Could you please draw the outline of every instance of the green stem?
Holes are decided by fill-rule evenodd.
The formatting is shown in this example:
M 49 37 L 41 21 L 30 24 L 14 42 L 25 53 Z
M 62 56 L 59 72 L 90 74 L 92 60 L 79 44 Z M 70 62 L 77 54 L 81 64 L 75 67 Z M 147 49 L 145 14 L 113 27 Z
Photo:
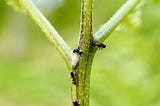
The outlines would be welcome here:
M 93 41 L 92 28 L 92 0 L 81 0 L 81 14 L 80 31 L 80 36 L 78 48 L 79 49 L 83 51 L 83 53 L 81 54 L 78 53 L 76 54 L 78 59 L 75 60 L 78 60 L 77 65 L 78 63 L 78 68 L 73 68 L 73 72 L 75 73 L 76 79 L 76 83 L 74 91 L 72 88 L 72 97 L 75 97 L 71 99 L 78 101 L 79 106 L 89 106 L 89 94 L 90 76 L 92 62 L 94 55 L 91 55 L 90 49 L 91 41 Z M 73 105 L 74 106 L 74 102 Z
M 31 0 L 20 0 L 20 2 L 23 7 L 27 12 L 33 19 L 38 25 L 44 33 L 47 38 L 49 39 L 49 41 L 55 45 L 57 49 L 60 53 L 64 59 L 68 66 L 69 68 L 70 66 L 70 64 L 72 56 L 72 51 L 68 45 L 59 34 L 46 18 L 34 4 Z
M 87 81 L 90 80 L 85 78 L 89 78 L 87 73 L 90 73 L 91 69 L 92 62 L 89 55 L 90 55 L 89 51 L 91 43 L 91 40 L 93 40 L 92 29 L 92 0 L 82 0 L 81 3 L 81 30 L 79 43 L 79 47 L 83 52 L 82 56 L 81 54 L 79 60 L 79 66 L 77 71 L 78 75 L 77 77 L 78 81 L 77 86 L 77 92 L 78 102 L 80 105 L 81 106 L 89 106 L 89 91 L 86 89 L 89 89 L 89 82 L 86 83 L 86 79 Z
M 94 38 L 99 41 L 103 42 L 114 30 L 121 22 L 135 7 L 140 1 L 143 1 L 141 0 L 127 0 L 125 4 L 124 2 L 124 4 L 110 19 L 110 20 L 105 23 L 95 34 Z
M 92 0 L 81 0 L 81 15 L 80 32 L 80 36 L 78 48 L 81 52 L 82 53 L 78 53 L 78 51 L 74 56 L 72 52 L 72 51 L 65 41 L 63 39 L 45 17 L 34 4 L 31 0 L 18 0 L 20 1 L 20 3 L 27 12 L 34 20 L 39 26 L 45 34 L 46 36 L 50 41 L 52 43 L 56 46 L 61 55 L 62 55 L 68 66 L 71 71 L 70 76 L 71 74 L 71 79 L 72 83 L 71 87 L 72 97 L 72 106 L 89 106 L 89 99 L 90 79 L 91 69 L 94 56 L 98 48 L 97 47 L 93 47 L 93 45 L 95 46 L 98 41 L 99 44 L 99 41 L 103 42 L 119 24 L 125 17 L 125 16 L 129 14 L 129 12 L 133 10 L 133 8 L 142 0 L 128 0 L 113 16 L 110 20 L 106 23 L 96 32 L 94 37 L 93 38 L 92 21 Z

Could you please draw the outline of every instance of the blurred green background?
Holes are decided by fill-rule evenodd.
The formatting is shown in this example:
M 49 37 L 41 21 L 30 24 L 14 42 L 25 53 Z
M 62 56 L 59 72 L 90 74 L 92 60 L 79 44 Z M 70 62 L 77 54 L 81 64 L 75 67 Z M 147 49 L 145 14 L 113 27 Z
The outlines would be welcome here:
M 160 12 L 160 0 L 146 0 L 144 6 L 129 16 L 125 20 L 111 35 L 105 42 L 107 48 L 97 52 L 93 65 L 91 79 L 91 93 L 90 102 L 91 106 L 160 106 Z M 71 106 L 69 77 L 67 67 L 62 59 L 56 50 L 49 42 L 39 28 L 30 17 L 16 11 L 10 6 L 9 6 L 2 0 L 0 2 L 0 106 Z M 80 0 L 34 0 L 40 9 L 47 17 L 70 46 L 74 49 L 77 45 L 79 32 Z M 113 14 L 126 0 L 95 0 L 94 5 L 94 31 L 96 32 L 102 24 L 106 22 Z M 138 15 L 133 15 L 138 12 Z

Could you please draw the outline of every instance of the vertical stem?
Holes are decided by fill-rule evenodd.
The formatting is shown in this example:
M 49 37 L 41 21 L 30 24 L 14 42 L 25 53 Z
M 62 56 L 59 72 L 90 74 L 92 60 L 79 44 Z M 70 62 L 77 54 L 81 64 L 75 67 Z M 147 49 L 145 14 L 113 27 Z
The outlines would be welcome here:
M 77 61 L 78 59 L 77 66 L 78 64 L 77 68 L 74 68 L 73 71 L 75 73 L 75 77 L 76 83 L 75 87 L 72 86 L 72 94 L 74 101 L 71 102 L 73 102 L 73 106 L 77 106 L 76 104 L 78 104 L 78 106 L 85 106 L 89 106 L 89 94 L 90 76 L 92 62 L 94 55 L 95 54 L 90 51 L 92 51 L 90 47 L 91 47 L 91 42 L 93 41 L 92 28 L 92 0 L 81 0 L 81 14 L 80 31 L 80 36 L 78 48 L 80 50 L 84 52 L 82 53 L 77 53 Z M 76 101 L 78 103 L 75 103 L 75 99 Z M 75 92 L 76 90 L 76 94 Z
M 86 73 L 90 73 L 91 69 L 91 67 L 92 61 L 89 61 L 93 59 L 89 59 L 89 51 L 91 43 L 92 38 L 93 40 L 92 29 L 92 0 L 82 0 L 81 3 L 81 29 L 80 34 L 79 47 L 83 52 L 82 56 L 81 54 L 79 60 L 79 66 L 77 72 L 77 81 L 78 79 L 77 88 L 77 96 L 78 102 L 80 106 L 89 106 L 89 90 L 87 90 L 89 86 L 89 82 L 85 83 L 88 77 L 86 77 Z
M 90 89 L 89 91 L 90 87 L 90 81 L 91 69 L 94 56 L 96 52 L 97 51 L 92 51 L 94 52 L 90 52 L 88 55 L 87 65 L 86 66 L 85 76 L 84 80 L 85 78 L 84 83 L 84 105 L 82 106 L 89 106 L 89 101 Z

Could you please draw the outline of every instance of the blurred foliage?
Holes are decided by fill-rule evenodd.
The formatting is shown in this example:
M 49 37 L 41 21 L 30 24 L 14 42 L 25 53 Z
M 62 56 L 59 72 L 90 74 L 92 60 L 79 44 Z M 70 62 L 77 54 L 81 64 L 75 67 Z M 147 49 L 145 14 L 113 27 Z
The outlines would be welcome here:
M 12 6 L 17 10 L 23 10 L 22 6 L 20 4 L 20 0 L 5 0 L 3 1 L 8 2 L 6 3 Z
M 146 0 L 145 4 L 141 9 L 140 21 L 140 26 L 135 28 L 124 26 L 129 28 L 121 28 L 112 33 L 110 37 L 105 42 L 108 48 L 98 51 L 94 61 L 91 79 L 91 106 L 160 106 L 160 39 L 160 13 L 159 15 L 160 8 L 160 4 L 159 0 Z M 0 106 L 70 106 L 70 88 L 67 67 L 57 52 L 47 40 L 37 25 L 27 16 L 18 12 L 14 11 L 14 9 L 1 0 L 0 3 Z M 39 7 L 63 37 L 73 49 L 77 45 L 79 30 L 80 0 L 65 0 L 62 2 L 57 2 L 53 0 L 56 3 L 62 3 L 60 4 L 56 4 L 57 7 L 53 8 L 51 12 L 46 13 L 43 9 L 40 4 Z M 94 11 L 94 30 L 97 31 L 100 26 L 110 18 L 113 14 L 126 0 L 95 0 Z M 137 25 L 136 21 L 130 21 L 132 25 Z M 126 25 L 127 20 L 121 25 Z

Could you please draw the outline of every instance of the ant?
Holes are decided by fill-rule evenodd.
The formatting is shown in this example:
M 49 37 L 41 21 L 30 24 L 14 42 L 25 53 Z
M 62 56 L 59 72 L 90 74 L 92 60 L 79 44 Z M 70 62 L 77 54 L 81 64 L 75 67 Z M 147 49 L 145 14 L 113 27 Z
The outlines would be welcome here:
M 102 43 L 97 43 L 96 46 L 100 48 L 106 48 L 106 45 Z
M 99 48 L 106 48 L 106 45 L 97 41 L 92 41 L 91 44 L 91 48 L 93 48 L 97 46 Z
M 72 102 L 74 106 L 79 106 L 78 101 L 74 100 Z
M 79 47 L 78 48 L 73 50 L 73 54 L 74 53 L 82 54 L 83 52 Z
M 72 81 L 73 84 L 76 85 L 75 75 L 72 71 L 70 74 Z

